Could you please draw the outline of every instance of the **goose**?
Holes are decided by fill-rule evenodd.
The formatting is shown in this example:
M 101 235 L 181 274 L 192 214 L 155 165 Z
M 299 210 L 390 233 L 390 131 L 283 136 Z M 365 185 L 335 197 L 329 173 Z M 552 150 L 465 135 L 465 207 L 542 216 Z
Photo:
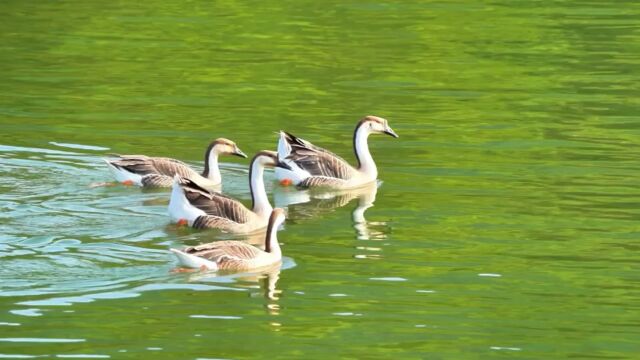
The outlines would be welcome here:
M 265 167 L 279 167 L 290 168 L 287 164 L 281 162 L 275 152 L 263 150 L 257 153 L 251 161 L 249 176 L 252 201 L 251 209 L 246 208 L 241 202 L 225 195 L 210 192 L 199 185 L 190 178 L 184 178 L 178 175 L 175 177 L 169 205 L 169 216 L 180 225 L 187 224 L 195 228 L 217 228 L 227 232 L 240 233 L 247 233 L 267 226 L 268 219 L 273 209 L 269 201 L 264 184 L 263 175 Z
M 346 189 L 358 187 L 371 182 L 377 179 L 377 168 L 369 150 L 367 140 L 369 135 L 373 133 L 384 133 L 397 138 L 398 136 L 390 127 L 387 120 L 383 118 L 369 115 L 359 121 L 354 131 L 353 144 L 358 166 L 354 167 L 350 165 L 342 158 L 327 150 L 316 146 L 305 140 L 281 130 L 278 146 L 278 156 L 291 167 L 291 170 L 276 168 L 276 177 L 283 186 L 293 184 L 301 188 L 324 187 L 335 189 Z
M 115 160 L 104 159 L 117 181 L 127 185 L 136 185 L 146 187 L 172 187 L 174 175 L 192 178 L 203 186 L 210 188 L 219 185 L 221 181 L 221 176 L 218 164 L 218 158 L 219 154 L 232 155 L 246 158 L 246 156 L 233 141 L 223 138 L 218 138 L 210 143 L 205 153 L 204 170 L 201 175 L 186 164 L 176 159 L 161 157 L 150 157 L 143 155 L 121 155 Z
M 281 249 L 276 236 L 278 228 L 285 220 L 285 215 L 284 210 L 280 208 L 276 208 L 271 213 L 268 222 L 268 226 L 264 242 L 265 249 L 263 250 L 243 242 L 237 241 L 218 241 L 193 247 L 188 247 L 182 250 L 170 249 L 177 257 L 182 266 L 193 268 L 197 268 L 215 271 L 217 270 L 244 271 L 252 269 L 267 267 L 279 263 L 282 257 Z

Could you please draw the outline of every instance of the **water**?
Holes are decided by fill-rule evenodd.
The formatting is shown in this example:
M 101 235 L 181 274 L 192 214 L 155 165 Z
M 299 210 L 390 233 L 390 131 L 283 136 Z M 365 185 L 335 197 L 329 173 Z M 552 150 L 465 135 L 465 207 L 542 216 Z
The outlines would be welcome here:
M 639 6 L 632 2 L 402 2 L 281 2 L 277 4 L 224 2 L 4 2 L 0 25 L 0 357 L 151 358 L 395 358 L 637 358 L 640 351 L 638 256 L 640 227 L 638 81 L 640 58 Z M 289 219 L 279 236 L 286 258 L 282 268 L 269 273 L 216 277 L 209 274 L 171 273 L 177 262 L 166 250 L 231 237 L 217 232 L 178 229 L 167 221 L 167 191 L 89 185 L 112 180 L 101 159 L 109 153 L 138 153 L 179 158 L 199 167 L 207 142 L 220 135 L 235 140 L 246 153 L 275 148 L 277 130 L 286 129 L 351 160 L 351 132 L 357 120 L 368 113 L 386 117 L 401 137 L 372 136 L 369 141 L 380 171 L 380 186 L 364 193 L 331 197 L 279 188 L 267 172 L 269 192 L 276 204 L 288 207 Z M 248 202 L 246 160 L 226 157 L 222 169 L 225 192 Z

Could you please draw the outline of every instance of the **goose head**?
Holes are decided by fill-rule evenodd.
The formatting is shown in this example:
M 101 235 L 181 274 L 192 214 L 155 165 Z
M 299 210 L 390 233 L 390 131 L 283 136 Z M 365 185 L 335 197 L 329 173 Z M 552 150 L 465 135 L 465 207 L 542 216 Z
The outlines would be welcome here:
M 392 129 L 389 125 L 387 120 L 383 118 L 371 115 L 369 115 L 360 120 L 358 124 L 357 129 L 362 128 L 369 133 L 383 133 L 397 138 L 399 137 Z
M 287 164 L 281 161 L 278 157 L 277 153 L 273 151 L 264 150 L 257 153 L 252 160 L 252 164 L 256 163 L 264 167 L 279 167 L 284 169 L 291 170 L 291 167 Z
M 219 138 L 211 142 L 207 151 L 207 155 L 212 151 L 216 153 L 216 154 L 233 155 L 245 158 L 248 156 L 242 151 L 240 149 L 236 144 L 236 143 L 232 141 L 225 138 Z

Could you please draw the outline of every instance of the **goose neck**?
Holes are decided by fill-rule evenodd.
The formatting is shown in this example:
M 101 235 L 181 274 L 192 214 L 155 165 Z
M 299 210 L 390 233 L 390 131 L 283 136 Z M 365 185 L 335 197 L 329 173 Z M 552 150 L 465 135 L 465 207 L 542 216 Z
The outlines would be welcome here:
M 265 188 L 263 176 L 264 172 L 264 166 L 257 161 L 254 160 L 251 165 L 250 170 L 250 188 L 252 199 L 252 211 L 262 217 L 268 217 L 272 210 Z
M 281 251 L 279 243 L 277 238 L 277 234 L 278 228 L 282 221 L 271 220 L 268 225 L 265 241 L 265 252 L 270 253 L 276 256 L 281 256 Z
M 377 168 L 369 149 L 368 142 L 368 138 L 370 134 L 369 130 L 364 126 L 359 126 L 354 133 L 354 149 L 358 164 L 358 170 L 367 176 L 367 178 L 373 179 L 377 179 Z
M 208 149 L 205 155 L 205 165 L 204 170 L 202 175 L 209 180 L 214 183 L 221 183 L 221 174 L 219 169 L 218 160 L 218 153 L 212 149 Z

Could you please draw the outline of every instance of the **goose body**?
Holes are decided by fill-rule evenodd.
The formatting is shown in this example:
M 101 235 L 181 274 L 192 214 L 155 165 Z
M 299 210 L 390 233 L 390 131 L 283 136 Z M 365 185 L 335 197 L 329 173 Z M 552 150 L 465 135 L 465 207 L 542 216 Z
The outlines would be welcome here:
M 291 168 L 291 170 L 276 168 L 276 176 L 282 184 L 291 183 L 302 188 L 319 187 L 324 187 L 336 189 L 348 189 L 362 186 L 377 179 L 377 168 L 369 150 L 367 140 L 369 135 L 373 133 L 384 133 L 394 137 L 399 137 L 389 126 L 387 120 L 376 116 L 367 116 L 359 121 L 355 129 L 353 139 L 355 155 L 358 161 L 358 166 L 354 167 L 347 163 L 344 159 L 329 151 L 314 145 L 303 139 L 281 130 L 278 146 L 278 156 Z
M 121 155 L 115 160 L 105 160 L 110 170 L 118 182 L 130 185 L 136 185 L 146 187 L 171 187 L 173 183 L 173 178 L 177 175 L 191 179 L 208 188 L 221 184 L 221 177 L 218 165 L 218 156 L 222 154 L 234 155 L 247 158 L 245 154 L 239 149 L 235 143 L 227 139 L 219 138 L 210 143 L 205 153 L 205 166 L 202 174 L 198 173 L 186 164 L 178 160 L 164 157 L 151 157 L 143 155 Z
M 279 161 L 276 153 L 271 151 L 261 151 L 252 159 L 249 176 L 250 180 L 250 189 L 253 203 L 251 209 L 247 208 L 239 201 L 222 194 L 210 192 L 191 179 L 178 176 L 174 180 L 169 207 L 170 218 L 178 223 L 184 222 L 195 228 L 215 228 L 234 233 L 245 233 L 265 227 L 273 209 L 266 194 L 263 177 L 265 167 L 281 166 L 289 167 Z
M 272 211 L 269 218 L 268 227 L 265 238 L 265 251 L 254 246 L 238 241 L 219 241 L 193 247 L 189 247 L 182 250 L 170 249 L 177 257 L 181 265 L 192 268 L 205 268 L 209 270 L 218 270 L 241 271 L 267 267 L 279 263 L 282 257 L 281 251 L 276 234 L 278 228 L 285 219 L 284 210 L 277 208 Z

